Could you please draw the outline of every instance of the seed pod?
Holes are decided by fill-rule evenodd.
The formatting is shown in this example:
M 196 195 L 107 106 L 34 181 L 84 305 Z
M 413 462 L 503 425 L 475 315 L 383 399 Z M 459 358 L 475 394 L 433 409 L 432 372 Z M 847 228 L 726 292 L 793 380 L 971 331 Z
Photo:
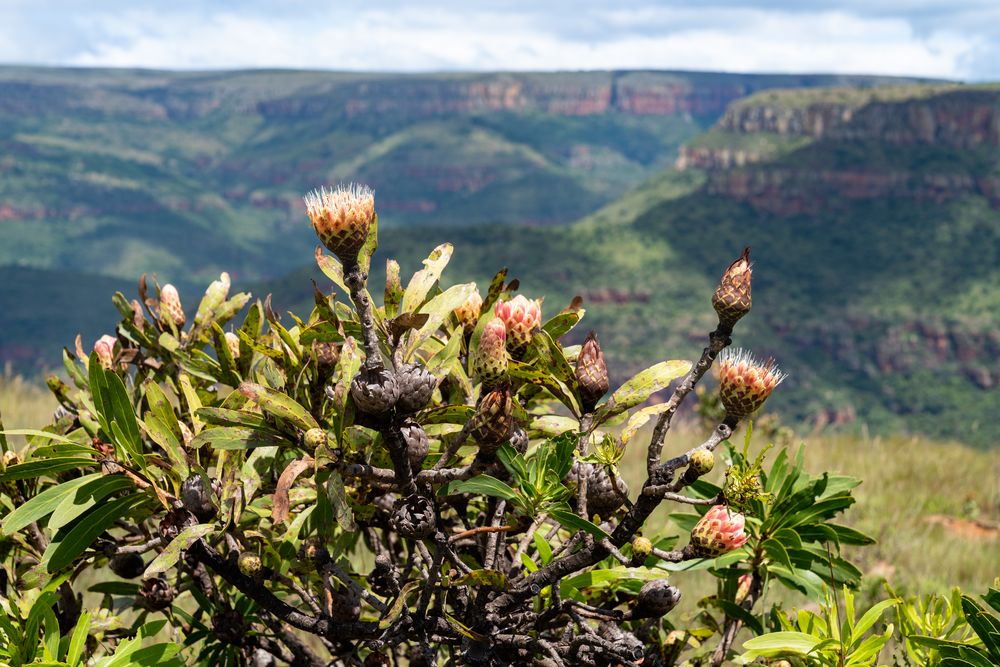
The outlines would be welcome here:
M 299 558 L 309 562 L 317 568 L 330 561 L 330 554 L 320 539 L 316 537 L 306 539 L 300 548 L 299 553 Z
M 592 466 L 587 482 L 587 509 L 589 514 L 607 518 L 611 516 L 623 505 L 628 493 L 628 486 L 622 478 L 616 476 L 617 491 L 604 466 Z
M 176 590 L 161 576 L 145 580 L 139 594 L 143 603 L 148 609 L 155 610 L 162 610 L 170 607 L 176 596 Z
M 503 388 L 494 390 L 481 397 L 472 419 L 471 435 L 479 444 L 481 449 L 488 453 L 496 451 L 509 437 L 514 423 L 513 416 L 513 403 L 509 389 Z
M 318 237 L 325 246 L 346 264 L 355 263 L 358 253 L 367 239 L 371 225 L 375 218 L 374 193 L 368 186 L 352 184 L 345 186 L 340 186 L 332 190 L 320 189 L 307 194 L 304 198 L 307 214 Z
M 373 592 L 384 597 L 396 596 L 400 590 L 398 582 L 399 575 L 389 556 L 383 553 L 375 557 L 375 564 L 371 574 L 368 579 Z
M 178 291 L 173 285 L 168 283 L 164 285 L 160 292 L 159 303 L 159 313 L 162 320 L 174 324 L 178 329 L 182 328 L 185 322 L 185 317 Z
M 471 334 L 475 328 L 480 317 L 483 300 L 477 288 L 466 302 L 453 311 L 467 334 Z
M 749 416 L 761 407 L 774 390 L 787 376 L 779 370 L 772 358 L 762 363 L 756 360 L 749 351 L 740 349 L 734 350 L 726 349 L 719 357 L 720 391 L 719 396 L 728 417 L 735 419 L 742 419 Z
M 351 395 L 358 409 L 365 413 L 375 415 L 387 412 L 394 406 L 399 396 L 399 388 L 394 374 L 382 367 L 363 367 L 351 384 Z
M 712 298 L 712 304 L 718 315 L 720 325 L 731 331 L 736 322 L 750 311 L 752 302 L 751 289 L 752 267 L 749 260 L 750 247 L 746 247 L 738 259 L 729 266 L 723 275 Z
M 306 449 L 310 451 L 315 451 L 319 448 L 326 445 L 328 441 L 328 439 L 326 431 L 320 428 L 314 428 L 307 430 L 303 437 L 303 443 Z
M 713 469 L 715 461 L 714 453 L 704 448 L 699 448 L 690 454 L 690 468 L 696 472 L 699 476 L 707 474 Z
M 207 476 L 201 473 L 195 473 L 190 476 L 182 483 L 181 492 L 181 499 L 185 509 L 190 512 L 202 522 L 207 522 L 216 517 L 217 511 L 212 485 Z
M 416 493 L 396 501 L 390 522 L 392 526 L 401 536 L 412 539 L 421 539 L 431 534 L 435 528 L 436 522 L 432 501 Z
M 127 579 L 132 579 L 141 576 L 145 569 L 145 564 L 140 554 L 130 553 L 114 555 L 109 562 L 110 569 L 118 576 Z
M 666 579 L 647 581 L 641 588 L 631 615 L 631 619 L 650 618 L 660 618 L 674 608 L 680 600 L 681 594 L 677 588 L 670 585 Z
M 644 560 L 651 554 L 653 545 L 649 538 L 638 536 L 632 540 L 632 550 L 635 557 L 640 560 Z
M 472 368 L 474 374 L 485 386 L 492 386 L 507 377 L 508 367 L 508 356 L 506 348 L 507 333 L 504 321 L 495 316 L 486 326 L 482 333 L 473 361 Z
M 219 640 L 225 643 L 242 647 L 247 629 L 243 614 L 233 609 L 225 609 L 213 615 L 211 619 L 213 632 Z
M 529 300 L 521 294 L 509 301 L 497 303 L 493 313 L 504 322 L 508 336 L 508 344 L 513 354 L 518 355 L 526 348 L 532 337 L 535 330 L 539 328 L 541 323 L 541 302 L 537 300 Z
M 429 440 L 425 431 L 416 421 L 411 418 L 407 418 L 400 426 L 400 430 L 407 447 L 407 455 L 409 459 L 412 470 L 419 471 L 429 451 Z
M 245 551 L 240 553 L 237 564 L 239 570 L 244 576 L 251 577 L 255 577 L 260 574 L 262 567 L 262 559 L 256 553 Z
M 186 509 L 180 508 L 176 508 L 168 511 L 164 517 L 160 522 L 158 527 L 161 537 L 168 542 L 176 538 L 179 533 L 186 528 L 196 525 L 198 522 L 194 515 Z
M 396 378 L 399 392 L 399 396 L 396 405 L 396 410 L 405 413 L 413 413 L 425 407 L 430 400 L 437 383 L 436 379 L 423 365 L 413 364 L 403 364 L 397 369 Z
M 743 546 L 748 539 L 748 535 L 744 532 L 745 524 L 745 519 L 742 514 L 730 511 L 726 505 L 715 505 L 703 516 L 692 530 L 690 545 L 696 555 L 703 557 L 715 557 Z
M 599 342 L 595 333 L 591 331 L 582 346 L 576 364 L 576 375 L 584 412 L 592 412 L 597 403 L 607 392 L 610 386 L 607 368 Z
M 114 366 L 114 347 L 117 342 L 115 337 L 108 335 L 103 335 L 94 343 L 93 350 L 96 354 L 99 362 L 104 369 L 109 370 Z

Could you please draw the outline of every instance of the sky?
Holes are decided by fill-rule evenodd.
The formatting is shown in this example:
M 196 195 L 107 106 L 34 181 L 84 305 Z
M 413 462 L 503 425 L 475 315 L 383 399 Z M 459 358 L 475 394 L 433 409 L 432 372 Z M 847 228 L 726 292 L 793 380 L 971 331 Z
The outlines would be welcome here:
M 509 0 L 424 0 L 420 1 L 304 0 L 0 0 L 0 63 L 186 69 L 258 68 L 267 67 L 378 71 L 623 69 L 638 68 L 773 72 L 862 73 L 938 77 L 973 81 L 1000 80 L 1000 0 L 757 0 L 749 3 L 726 0 Z

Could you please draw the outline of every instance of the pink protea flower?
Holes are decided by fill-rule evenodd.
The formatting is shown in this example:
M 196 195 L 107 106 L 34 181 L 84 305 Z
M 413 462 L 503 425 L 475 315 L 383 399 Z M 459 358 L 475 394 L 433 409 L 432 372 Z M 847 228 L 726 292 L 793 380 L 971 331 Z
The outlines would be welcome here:
M 323 188 L 313 191 L 304 197 L 307 214 L 318 236 L 324 245 L 345 263 L 355 262 L 359 251 L 366 241 L 370 227 L 375 217 L 374 193 L 368 186 L 351 184 L 331 190 Z
M 454 310 L 455 314 L 467 333 L 471 333 L 475 328 L 480 316 L 483 300 L 477 288 L 466 302 Z
M 697 555 L 705 557 L 714 557 L 738 548 L 744 545 L 748 539 L 748 535 L 744 532 L 745 524 L 745 517 L 740 513 L 730 511 L 726 505 L 715 505 L 702 517 L 691 532 L 690 541 L 691 547 Z
M 720 398 L 728 416 L 739 419 L 747 417 L 760 408 L 773 391 L 787 376 L 779 370 L 772 358 L 762 363 L 755 359 L 746 349 L 724 350 L 719 359 Z
M 534 330 L 541 325 L 541 302 L 537 300 L 530 300 L 522 295 L 518 295 L 509 301 L 502 301 L 497 303 L 494 310 L 495 315 L 503 321 L 506 327 L 509 342 L 513 350 L 523 349 L 530 341 Z
M 114 351 L 114 346 L 117 341 L 115 337 L 108 335 L 103 335 L 94 343 L 93 350 L 96 354 L 101 366 L 106 369 L 111 369 L 113 366 Z
M 168 283 L 164 285 L 160 292 L 159 303 L 160 315 L 161 319 L 171 322 L 178 328 L 182 328 L 185 322 L 185 317 L 178 291 L 173 285 Z
M 508 362 L 506 346 L 507 333 L 504 321 L 495 316 L 486 326 L 480 338 L 479 345 L 473 360 L 473 372 L 485 384 L 493 383 L 505 376 L 508 368 Z

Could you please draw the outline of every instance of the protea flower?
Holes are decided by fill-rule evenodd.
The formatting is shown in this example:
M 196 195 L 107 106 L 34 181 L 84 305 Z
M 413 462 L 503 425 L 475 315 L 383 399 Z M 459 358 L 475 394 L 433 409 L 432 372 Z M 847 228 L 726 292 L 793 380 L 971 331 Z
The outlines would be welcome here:
M 473 360 L 473 372 L 485 385 L 491 385 L 506 376 L 508 368 L 508 357 L 506 347 L 507 331 L 504 321 L 498 317 L 494 317 L 486 326 L 480 338 L 479 346 Z
M 496 303 L 494 314 L 504 322 L 508 336 L 508 341 L 512 350 L 516 351 L 524 349 L 530 341 L 534 330 L 540 326 L 541 320 L 541 302 L 537 300 L 530 300 L 522 295 L 518 295 L 511 300 Z
M 737 512 L 733 512 L 725 505 L 715 505 L 702 517 L 691 532 L 690 545 L 696 554 L 703 557 L 714 557 L 738 548 L 744 545 L 748 539 L 748 535 L 744 532 L 745 524 L 745 517 Z
M 761 407 L 777 385 L 785 379 L 786 375 L 778 369 L 773 359 L 762 362 L 755 359 L 746 349 L 724 350 L 719 359 L 720 389 L 720 398 L 728 417 L 739 419 L 749 416 Z
M 114 346 L 118 340 L 115 337 L 105 334 L 94 343 L 93 350 L 96 354 L 99 362 L 104 369 L 112 369 L 114 362 Z
M 467 333 L 471 333 L 475 328 L 480 316 L 483 300 L 477 288 L 468 299 L 460 306 L 454 310 L 455 314 Z
M 752 267 L 749 260 L 750 247 L 746 247 L 738 259 L 729 266 L 723 275 L 712 299 L 712 304 L 718 315 L 720 324 L 724 327 L 731 330 L 738 320 L 750 311 L 752 302 L 751 289 Z
M 741 575 L 738 581 L 738 586 L 735 595 L 735 600 L 736 604 L 742 604 L 749 594 L 751 587 L 753 578 L 751 573 L 746 573 Z
M 181 303 L 178 291 L 173 285 L 168 283 L 161 288 L 159 302 L 160 317 L 165 321 L 173 323 L 178 329 L 184 326 L 185 320 L 185 315 Z
M 513 415 L 513 403 L 509 389 L 504 388 L 494 390 L 482 396 L 472 418 L 471 434 L 480 445 L 481 449 L 488 452 L 494 451 L 509 438 L 514 424 Z
M 240 339 L 238 335 L 232 332 L 225 332 L 224 337 L 228 348 L 233 359 L 238 359 L 240 355 Z
M 315 190 L 304 197 L 307 212 L 316 233 L 323 244 L 346 264 L 356 261 L 359 251 L 366 241 L 370 227 L 375 217 L 374 195 L 372 189 L 363 185 L 351 184 L 331 190 L 323 188 Z
M 318 366 L 324 369 L 332 369 L 339 362 L 340 352 L 336 343 L 319 341 L 312 342 L 312 349 L 316 357 Z
M 584 411 L 591 412 L 600 398 L 609 390 L 609 380 L 607 368 L 600 345 L 595 333 L 591 331 L 582 346 L 577 360 L 575 372 L 579 387 Z

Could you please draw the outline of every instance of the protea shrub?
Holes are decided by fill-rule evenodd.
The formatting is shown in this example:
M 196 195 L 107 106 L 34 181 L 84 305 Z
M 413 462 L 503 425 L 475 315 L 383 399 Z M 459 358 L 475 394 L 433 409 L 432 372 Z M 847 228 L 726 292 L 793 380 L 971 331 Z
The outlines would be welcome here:
M 52 381 L 62 408 L 44 432 L 30 432 L 25 450 L 5 453 L 0 468 L 0 594 L 18 602 L 0 604 L 0 662 L 54 664 L 409 665 L 718 665 L 731 656 L 740 631 L 765 582 L 798 585 L 831 575 L 830 584 L 852 583 L 853 567 L 841 558 L 834 569 L 821 562 L 831 533 L 843 543 L 864 543 L 861 534 L 826 523 L 849 504 L 850 483 L 809 476 L 783 452 L 769 474 L 727 441 L 784 377 L 745 354 L 721 356 L 721 396 L 727 415 L 696 448 L 680 452 L 664 440 L 675 414 L 729 344 L 733 325 L 749 310 L 750 268 L 745 254 L 728 268 L 715 295 L 707 294 L 724 325 L 709 334 L 701 359 L 660 361 L 623 382 L 594 334 L 579 337 L 579 303 L 543 321 L 541 302 L 515 293 L 517 283 L 498 273 L 484 301 L 473 282 L 449 285 L 442 277 L 451 246 L 437 247 L 419 280 L 401 281 L 398 263 L 390 260 L 383 305 L 374 304 L 367 278 L 377 230 L 374 194 L 366 187 L 315 190 L 306 200 L 308 218 L 331 257 L 318 248 L 317 263 L 331 279 L 311 312 L 282 323 L 267 302 L 231 290 L 227 273 L 209 286 L 193 319 L 185 319 L 176 290 L 167 284 L 152 299 L 143 278 L 135 303 L 115 295 L 122 321 L 87 354 L 65 353 L 68 382 Z M 742 612 L 705 602 L 696 620 L 675 610 L 688 577 L 714 576 L 730 602 L 743 575 Z M 719 447 L 741 478 L 760 477 L 732 510 L 714 465 Z M 617 465 L 636 448 L 648 464 L 646 477 L 626 484 Z M 669 391 L 661 405 L 643 406 L 655 393 Z M 679 536 L 690 530 L 690 546 L 676 549 Z M 656 512 L 663 505 L 688 512 Z

